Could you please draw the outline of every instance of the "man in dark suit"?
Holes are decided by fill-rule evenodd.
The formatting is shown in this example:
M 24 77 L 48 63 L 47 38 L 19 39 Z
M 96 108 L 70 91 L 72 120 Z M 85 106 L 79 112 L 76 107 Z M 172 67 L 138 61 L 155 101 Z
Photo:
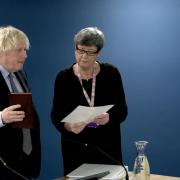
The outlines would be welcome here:
M 26 58 L 27 58 L 26 50 L 29 49 L 30 44 L 28 38 L 25 33 L 20 30 L 16 28 L 11 26 L 1 27 L 0 30 L 0 180 L 21 180 L 24 178 L 20 176 L 23 175 L 25 179 L 29 179 L 38 177 L 40 170 L 41 159 L 40 136 L 40 129 L 38 116 L 33 106 L 34 116 L 33 120 L 34 122 L 34 128 L 30 129 L 18 128 L 13 128 L 12 124 L 23 120 L 26 115 L 24 111 L 17 110 L 22 105 L 14 105 L 10 106 L 8 97 L 10 92 L 15 92 L 12 84 L 10 78 L 10 73 L 16 88 L 17 92 L 30 92 L 27 82 L 27 79 L 22 69 Z M 25 136 L 24 131 L 27 131 L 26 135 L 29 139 L 24 142 Z M 28 144 L 27 141 L 29 145 L 24 149 L 24 143 Z M 14 170 L 21 175 L 18 175 L 12 171 Z M 12 170 L 8 169 L 7 166 L 11 168 Z

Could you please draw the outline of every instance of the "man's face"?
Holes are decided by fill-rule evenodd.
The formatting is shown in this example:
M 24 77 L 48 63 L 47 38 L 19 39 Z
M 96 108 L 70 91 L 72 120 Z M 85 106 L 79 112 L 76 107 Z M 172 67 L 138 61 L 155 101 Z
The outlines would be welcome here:
M 27 58 L 26 48 L 25 44 L 21 43 L 19 43 L 16 48 L 7 52 L 3 53 L 0 55 L 1 57 L 0 64 L 9 71 L 11 72 L 15 72 L 23 68 L 24 63 L 26 58 Z

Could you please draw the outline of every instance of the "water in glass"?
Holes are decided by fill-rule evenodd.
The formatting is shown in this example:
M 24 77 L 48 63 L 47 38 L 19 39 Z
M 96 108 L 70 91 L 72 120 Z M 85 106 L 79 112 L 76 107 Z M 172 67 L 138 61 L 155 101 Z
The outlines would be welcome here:
M 133 172 L 134 178 L 134 180 L 150 180 L 150 168 L 149 163 L 147 157 L 145 153 L 145 149 L 148 143 L 147 141 L 136 141 L 135 143 L 137 151 L 137 155 L 135 159 Z

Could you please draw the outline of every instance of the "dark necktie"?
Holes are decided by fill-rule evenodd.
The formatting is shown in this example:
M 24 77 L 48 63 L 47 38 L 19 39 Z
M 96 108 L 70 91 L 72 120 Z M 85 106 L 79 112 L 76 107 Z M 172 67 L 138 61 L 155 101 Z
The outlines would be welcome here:
M 29 155 L 32 149 L 31 137 L 30 133 L 30 129 L 22 128 L 23 136 L 23 146 L 22 148 L 25 153 Z M 8 76 L 9 80 L 12 90 L 12 92 L 19 92 L 17 88 L 13 79 L 13 74 L 11 73 L 10 72 Z
M 12 90 L 12 92 L 18 92 L 18 89 L 17 89 L 13 79 L 13 74 L 11 73 L 10 72 L 8 76 Z

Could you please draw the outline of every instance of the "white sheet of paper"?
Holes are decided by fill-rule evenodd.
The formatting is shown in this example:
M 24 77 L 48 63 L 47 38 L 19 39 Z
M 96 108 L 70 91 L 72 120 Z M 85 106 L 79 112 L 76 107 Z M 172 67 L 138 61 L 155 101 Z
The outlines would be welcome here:
M 64 118 L 61 122 L 65 122 L 74 123 L 85 121 L 86 122 L 90 122 L 97 116 L 101 114 L 106 112 L 114 106 L 115 105 L 107 105 L 103 106 L 91 107 L 83 106 L 79 105 L 78 107 L 74 109 L 71 113 Z
M 68 174 L 67 175 L 68 178 L 73 179 L 80 178 L 95 174 L 100 173 L 105 171 L 109 171 L 111 173 L 100 179 L 105 180 L 119 180 L 125 177 L 126 175 L 126 173 L 123 167 L 119 165 L 115 165 L 99 164 L 90 164 L 84 163 L 86 164 L 83 164 Z

